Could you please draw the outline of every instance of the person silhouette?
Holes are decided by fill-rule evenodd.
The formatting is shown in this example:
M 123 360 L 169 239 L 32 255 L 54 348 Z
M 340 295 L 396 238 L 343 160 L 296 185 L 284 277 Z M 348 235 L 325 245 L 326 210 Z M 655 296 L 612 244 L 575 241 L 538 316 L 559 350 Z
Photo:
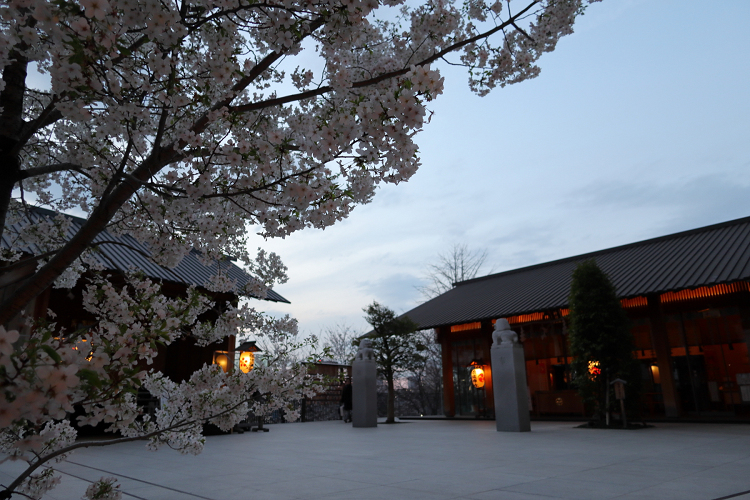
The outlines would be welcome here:
M 352 407 L 352 388 L 351 379 L 352 378 L 348 377 L 345 379 L 345 383 L 343 387 L 341 396 L 340 403 L 342 411 L 342 417 L 345 424 L 352 421 L 351 415 Z

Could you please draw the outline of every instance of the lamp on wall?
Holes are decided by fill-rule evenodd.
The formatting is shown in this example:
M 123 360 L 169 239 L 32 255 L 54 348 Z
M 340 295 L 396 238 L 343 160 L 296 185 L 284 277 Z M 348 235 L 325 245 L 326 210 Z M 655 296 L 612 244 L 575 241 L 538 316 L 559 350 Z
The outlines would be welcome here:
M 471 381 L 473 386 L 477 389 L 482 389 L 485 384 L 485 376 L 483 366 L 481 360 L 473 360 L 469 366 L 472 367 L 471 374 Z
M 660 374 L 658 365 L 654 362 L 650 365 L 650 369 L 654 385 L 655 384 L 660 384 Z
M 213 358 L 213 365 L 219 365 L 223 372 L 227 373 L 231 370 L 230 361 L 230 353 L 227 351 L 215 351 Z

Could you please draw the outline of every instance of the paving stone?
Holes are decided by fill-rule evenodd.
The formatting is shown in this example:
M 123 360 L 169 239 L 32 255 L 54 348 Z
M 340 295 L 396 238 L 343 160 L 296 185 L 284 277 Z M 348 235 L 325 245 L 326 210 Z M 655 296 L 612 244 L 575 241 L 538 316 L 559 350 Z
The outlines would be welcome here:
M 336 421 L 270 425 L 270 433 L 249 433 L 208 437 L 204 452 L 197 456 L 183 455 L 168 449 L 155 453 L 147 451 L 141 442 L 80 450 L 59 465 L 63 483 L 44 498 L 51 500 L 79 499 L 90 482 L 104 476 L 119 476 L 124 499 L 169 500 L 233 500 L 239 498 L 286 500 L 313 499 L 464 500 L 639 499 L 709 500 L 750 490 L 750 426 L 707 424 L 660 424 L 655 428 L 636 431 L 577 429 L 574 424 L 561 422 L 533 422 L 531 433 L 496 433 L 493 421 L 423 421 L 358 429 Z M 7 484 L 21 469 L 22 463 L 0 463 L 0 482 Z M 750 500 L 750 493 L 734 498 Z

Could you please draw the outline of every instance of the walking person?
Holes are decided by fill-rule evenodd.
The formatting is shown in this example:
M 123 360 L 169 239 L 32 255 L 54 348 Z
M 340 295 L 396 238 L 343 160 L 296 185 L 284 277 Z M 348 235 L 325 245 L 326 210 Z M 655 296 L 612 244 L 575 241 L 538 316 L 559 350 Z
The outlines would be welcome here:
M 342 391 L 340 402 L 342 413 L 342 417 L 345 423 L 348 423 L 352 421 L 351 415 L 352 407 L 352 389 L 351 378 L 347 377 L 345 380 L 345 384 Z

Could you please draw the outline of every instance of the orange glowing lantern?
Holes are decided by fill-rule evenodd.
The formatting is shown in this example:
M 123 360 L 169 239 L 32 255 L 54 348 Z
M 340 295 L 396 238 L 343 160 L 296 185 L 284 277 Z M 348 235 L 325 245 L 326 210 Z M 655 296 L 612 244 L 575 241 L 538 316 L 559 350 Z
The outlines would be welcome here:
M 254 341 L 246 341 L 237 347 L 236 351 L 214 351 L 213 364 L 220 366 L 225 373 L 233 372 L 236 366 L 241 372 L 248 373 L 253 369 L 255 360 L 255 352 L 263 352 L 256 346 Z
M 244 373 L 249 373 L 252 369 L 254 365 L 254 353 L 250 352 L 241 352 L 240 356 L 239 363 L 240 370 Z
M 473 386 L 477 389 L 482 389 L 485 384 L 485 376 L 483 367 L 480 362 L 474 360 L 470 366 L 474 368 L 471 371 L 471 381 Z
M 660 374 L 658 365 L 655 362 L 651 364 L 650 369 L 652 375 L 653 383 L 656 384 L 660 384 Z
M 596 361 L 589 361 L 588 364 L 588 369 L 590 376 L 592 379 L 601 374 L 600 362 Z
M 226 351 L 215 351 L 213 360 L 213 364 L 220 366 L 223 372 L 227 373 L 230 369 L 230 362 L 229 353 Z
M 253 369 L 255 360 L 255 352 L 263 352 L 256 346 L 254 341 L 245 341 L 236 348 L 239 353 L 239 363 L 238 363 L 240 370 L 244 373 L 249 373 Z

